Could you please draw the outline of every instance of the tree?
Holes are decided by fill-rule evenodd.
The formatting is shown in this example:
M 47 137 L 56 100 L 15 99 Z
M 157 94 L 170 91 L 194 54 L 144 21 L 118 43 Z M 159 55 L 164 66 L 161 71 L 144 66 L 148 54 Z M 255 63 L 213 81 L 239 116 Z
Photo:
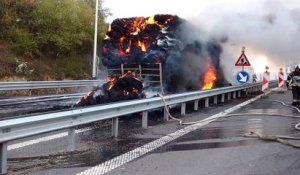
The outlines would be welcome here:
M 91 47 L 93 36 L 93 12 L 90 6 L 82 1 L 70 0 L 62 0 L 58 1 L 48 0 L 43 0 L 39 5 L 33 12 L 33 17 L 35 20 L 34 28 L 36 29 L 35 35 L 38 39 L 39 50 L 45 53 L 52 54 L 50 55 L 66 54 L 74 52 L 79 52 L 83 51 L 87 48 Z
M 94 15 L 93 0 L 0 0 L 0 24 L 1 36 L 9 41 L 15 50 L 20 55 L 28 55 L 33 56 L 42 54 L 54 56 L 59 56 L 75 54 L 80 54 L 92 52 L 94 27 Z M 106 29 L 105 19 L 108 12 L 100 7 L 99 14 L 99 29 L 98 33 L 99 37 L 99 41 L 103 39 L 104 33 Z

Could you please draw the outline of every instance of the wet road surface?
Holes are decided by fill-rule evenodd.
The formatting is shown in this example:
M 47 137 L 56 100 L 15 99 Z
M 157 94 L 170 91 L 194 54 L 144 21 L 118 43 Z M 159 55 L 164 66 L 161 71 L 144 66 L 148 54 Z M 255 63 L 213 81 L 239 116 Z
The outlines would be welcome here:
M 162 174 L 169 175 L 179 174 L 227 175 L 251 175 L 276 174 L 280 175 L 284 174 L 295 175 L 299 174 L 300 168 L 300 150 L 276 142 L 266 141 L 254 138 L 243 137 L 243 134 L 253 131 L 265 134 L 279 135 L 300 136 L 293 127 L 300 121 L 299 119 L 270 116 L 251 116 L 251 113 L 260 113 L 292 115 L 299 115 L 295 110 L 281 105 L 271 100 L 281 100 L 289 103 L 289 94 L 272 94 L 270 97 L 259 100 L 235 112 L 236 113 L 250 113 L 247 115 L 243 115 L 239 117 L 232 117 L 218 120 L 209 124 L 204 127 L 186 135 L 141 158 L 127 164 L 108 173 L 112 175 L 123 174 Z
M 108 173 L 112 175 L 117 174 L 126 174 L 130 175 L 137 174 L 210 174 L 226 175 L 231 174 L 245 175 L 256 174 L 299 174 L 300 166 L 300 150 L 274 142 L 245 137 L 242 135 L 253 130 L 265 134 L 274 134 L 294 136 L 300 136 L 293 127 L 300 119 L 262 115 L 260 116 L 250 114 L 259 113 L 294 115 L 299 115 L 295 110 L 273 101 L 274 100 L 281 100 L 289 104 L 291 103 L 291 92 L 283 94 L 273 93 L 269 96 L 244 107 L 234 113 L 247 113 L 247 115 L 236 116 L 228 118 L 219 119 L 201 128 L 179 138 L 155 150 Z M 167 122 L 162 121 L 161 111 L 157 111 L 153 114 L 149 116 L 149 123 L 150 127 L 146 130 L 141 128 L 140 114 L 121 120 L 120 129 L 121 136 L 117 139 L 110 137 L 110 121 L 97 124 L 99 125 L 88 126 L 91 130 L 77 134 L 77 151 L 72 153 L 66 153 L 66 138 L 61 138 L 30 146 L 10 151 L 9 154 L 9 172 L 16 174 L 75 174 L 113 158 L 182 128 L 175 121 Z M 227 103 L 200 109 L 198 112 L 191 113 L 181 119 L 187 121 L 197 121 L 219 112 L 241 102 L 246 99 L 239 99 Z

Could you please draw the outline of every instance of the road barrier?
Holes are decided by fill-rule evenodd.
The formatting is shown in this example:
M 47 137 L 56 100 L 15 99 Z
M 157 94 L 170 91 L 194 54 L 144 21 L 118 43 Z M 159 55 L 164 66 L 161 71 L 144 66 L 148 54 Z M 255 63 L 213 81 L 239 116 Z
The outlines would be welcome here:
M 55 88 L 57 94 L 59 88 L 74 87 L 94 86 L 99 86 L 106 82 L 105 80 L 69 80 L 65 81 L 38 81 L 10 82 L 0 82 L 0 91 L 4 91 L 21 90 L 28 90 L 29 92 L 30 97 L 31 95 L 31 90 L 36 89 L 48 89 Z
M 278 86 L 281 92 L 282 91 L 284 90 L 284 75 L 283 70 L 281 67 L 280 70 L 278 78 Z
M 186 102 L 194 101 L 194 110 L 198 110 L 198 103 L 200 99 L 205 99 L 205 107 L 208 107 L 210 103 L 210 98 L 212 98 L 214 104 L 218 104 L 218 97 L 220 97 L 221 102 L 225 102 L 225 96 L 227 96 L 227 100 L 233 99 L 241 97 L 241 93 L 249 94 L 249 93 L 261 91 L 262 83 L 253 83 L 249 84 L 226 87 L 203 91 L 188 92 L 179 94 L 168 95 L 164 96 L 165 104 L 161 98 L 162 97 L 157 97 L 146 99 L 128 101 L 96 106 L 74 109 L 66 111 L 21 118 L 0 121 L 0 128 L 1 132 L 0 135 L 1 173 L 7 173 L 7 146 L 9 141 L 35 135 L 64 129 L 68 129 L 68 150 L 71 151 L 75 150 L 75 127 L 86 124 L 98 121 L 110 119 L 112 120 L 112 135 L 116 137 L 118 136 L 119 117 L 122 116 L 139 112 L 143 112 L 142 121 L 142 127 L 147 129 L 148 123 L 148 111 L 154 109 L 161 108 L 167 105 L 181 104 L 181 114 L 186 115 Z M 278 85 L 277 81 L 271 81 L 269 87 L 274 87 Z M 165 110 L 165 119 L 168 120 L 167 112 Z
M 262 83 L 263 83 L 262 87 L 262 91 L 265 93 L 269 92 L 270 88 L 269 82 L 270 80 L 270 73 L 266 71 L 266 72 L 263 73 L 263 79 Z

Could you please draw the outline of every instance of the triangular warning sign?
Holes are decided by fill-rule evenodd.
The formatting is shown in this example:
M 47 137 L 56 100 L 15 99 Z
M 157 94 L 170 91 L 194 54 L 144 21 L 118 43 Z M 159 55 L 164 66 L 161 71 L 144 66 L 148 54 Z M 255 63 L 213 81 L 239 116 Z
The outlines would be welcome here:
M 249 61 L 244 53 L 244 50 L 243 50 L 241 55 L 235 64 L 235 66 L 251 66 L 250 62 Z

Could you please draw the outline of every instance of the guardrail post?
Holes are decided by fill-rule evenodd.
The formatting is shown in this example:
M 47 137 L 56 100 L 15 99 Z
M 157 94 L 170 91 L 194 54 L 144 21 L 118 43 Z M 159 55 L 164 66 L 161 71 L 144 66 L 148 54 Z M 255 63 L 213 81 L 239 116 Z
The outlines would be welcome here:
M 32 96 L 32 91 L 33 90 L 29 89 L 29 96 Z
M 247 88 L 246 87 L 245 91 L 246 97 L 249 93 L 249 92 Z
M 194 103 L 194 110 L 197 111 L 198 111 L 199 104 L 199 100 L 195 100 Z
M 218 98 L 217 94 L 215 97 L 214 95 L 214 104 L 215 104 L 219 103 L 217 102 Z
M 236 99 L 236 91 L 234 91 L 233 94 L 233 99 Z
M 147 128 L 148 126 L 148 111 L 143 111 L 142 120 L 142 128 Z
M 75 151 L 75 143 L 76 145 L 75 140 L 75 128 L 69 128 L 68 131 L 68 151 Z
M 59 90 L 59 88 L 56 88 L 56 94 L 58 94 Z
M 185 116 L 186 114 L 186 103 L 181 103 L 181 115 Z
M 118 137 L 118 133 L 119 123 L 119 118 L 117 117 L 115 118 L 113 118 L 112 121 L 112 136 L 117 137 Z
M 124 73 L 124 64 L 121 64 L 121 75 L 124 75 L 125 71 Z
M 139 63 L 139 76 L 142 77 L 142 67 Z
M 239 89 L 238 94 L 238 98 L 242 97 L 241 96 L 241 91 Z
M 1 152 L 0 150 L 1 160 L 1 171 L 0 173 L 3 174 L 7 174 L 7 142 L 3 142 L 5 143 L 1 143 L 0 146 Z
M 167 121 L 169 120 L 169 117 L 168 112 L 166 108 L 168 108 L 168 107 L 167 105 L 164 109 L 164 120 Z M 169 112 L 170 112 L 170 111 L 169 110 Z
M 230 99 L 231 101 L 231 92 L 229 92 L 227 96 L 229 101 Z
M 224 103 L 225 101 L 225 94 L 222 94 L 221 97 L 221 102 Z
M 206 108 L 209 107 L 209 98 L 205 98 L 205 106 Z

